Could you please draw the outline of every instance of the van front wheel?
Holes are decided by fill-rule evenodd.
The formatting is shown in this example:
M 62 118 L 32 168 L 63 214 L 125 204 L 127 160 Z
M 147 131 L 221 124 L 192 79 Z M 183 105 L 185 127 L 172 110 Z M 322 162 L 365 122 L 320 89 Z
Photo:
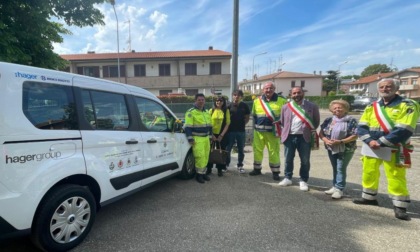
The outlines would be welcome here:
M 182 168 L 181 173 L 179 177 L 182 179 L 189 179 L 193 178 L 196 172 L 195 167 L 195 159 L 193 154 L 191 150 L 190 150 L 187 155 L 184 161 L 183 167 Z
M 96 215 L 96 205 L 95 200 L 92 194 L 87 188 L 77 185 L 61 185 L 46 195 L 38 208 L 32 227 L 32 240 L 36 246 L 45 251 L 66 251 L 72 249 L 82 242 L 89 232 L 94 222 Z

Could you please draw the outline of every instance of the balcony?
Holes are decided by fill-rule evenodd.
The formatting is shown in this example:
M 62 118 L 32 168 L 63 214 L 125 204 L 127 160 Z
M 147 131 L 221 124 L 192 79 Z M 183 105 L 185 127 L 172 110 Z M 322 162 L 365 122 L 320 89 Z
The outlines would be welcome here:
M 416 84 L 414 85 L 400 85 L 399 91 L 400 89 L 400 91 L 404 91 L 417 90 L 418 89 L 418 85 Z

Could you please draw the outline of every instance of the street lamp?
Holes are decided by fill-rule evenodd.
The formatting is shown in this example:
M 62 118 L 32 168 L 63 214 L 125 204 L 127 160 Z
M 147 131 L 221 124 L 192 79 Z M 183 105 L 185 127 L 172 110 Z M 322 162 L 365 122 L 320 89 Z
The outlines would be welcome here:
M 267 54 L 267 52 L 264 52 L 257 54 L 253 56 L 252 71 L 252 79 L 254 79 L 254 67 L 255 67 L 254 63 L 255 57 L 259 56 L 260 55 Z
M 282 67 L 286 64 L 285 62 L 281 64 L 279 70 L 278 68 L 278 72 L 281 72 L 282 71 Z
M 337 96 L 339 91 L 340 77 L 340 70 L 341 66 L 349 62 L 347 61 L 344 62 L 340 64 L 339 63 L 337 74 L 337 83 L 336 94 Z
M 115 8 L 115 0 L 109 0 L 110 3 L 113 7 L 114 13 L 116 18 L 117 26 L 117 60 L 118 76 L 118 82 L 120 82 L 120 65 L 119 48 L 119 28 L 118 19 Z

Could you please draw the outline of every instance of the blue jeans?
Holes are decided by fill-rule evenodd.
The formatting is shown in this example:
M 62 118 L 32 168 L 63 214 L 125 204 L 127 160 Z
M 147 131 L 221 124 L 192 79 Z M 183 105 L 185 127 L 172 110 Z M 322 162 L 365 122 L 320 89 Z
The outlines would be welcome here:
M 332 154 L 332 151 L 328 150 L 328 154 L 333 170 L 333 186 L 338 189 L 342 190 L 345 188 L 346 184 L 346 177 L 347 171 L 346 173 L 347 167 L 348 165 L 353 156 L 354 152 L 346 152 L 342 153 Z
M 236 141 L 238 153 L 238 161 L 237 165 L 239 166 L 243 166 L 244 154 L 245 141 L 246 137 L 246 133 L 244 132 L 229 132 L 228 135 L 228 144 L 226 149 L 229 153 L 227 160 L 227 165 L 229 165 L 231 160 L 231 158 L 230 154 L 233 147 Z
M 301 161 L 299 176 L 301 181 L 307 182 L 309 178 L 310 162 L 311 144 L 305 141 L 302 135 L 289 135 L 284 143 L 285 169 L 285 178 L 292 179 L 294 167 L 294 159 L 296 150 L 297 150 Z

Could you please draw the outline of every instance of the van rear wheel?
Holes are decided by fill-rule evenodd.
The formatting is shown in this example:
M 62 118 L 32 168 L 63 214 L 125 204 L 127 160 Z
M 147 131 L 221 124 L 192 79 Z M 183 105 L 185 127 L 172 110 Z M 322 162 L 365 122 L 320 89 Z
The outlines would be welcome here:
M 66 251 L 72 249 L 82 242 L 89 232 L 94 222 L 96 215 L 96 205 L 95 200 L 92 194 L 87 188 L 77 185 L 61 185 L 49 193 L 45 196 L 36 213 L 32 228 L 32 240 L 36 246 L 45 251 Z

